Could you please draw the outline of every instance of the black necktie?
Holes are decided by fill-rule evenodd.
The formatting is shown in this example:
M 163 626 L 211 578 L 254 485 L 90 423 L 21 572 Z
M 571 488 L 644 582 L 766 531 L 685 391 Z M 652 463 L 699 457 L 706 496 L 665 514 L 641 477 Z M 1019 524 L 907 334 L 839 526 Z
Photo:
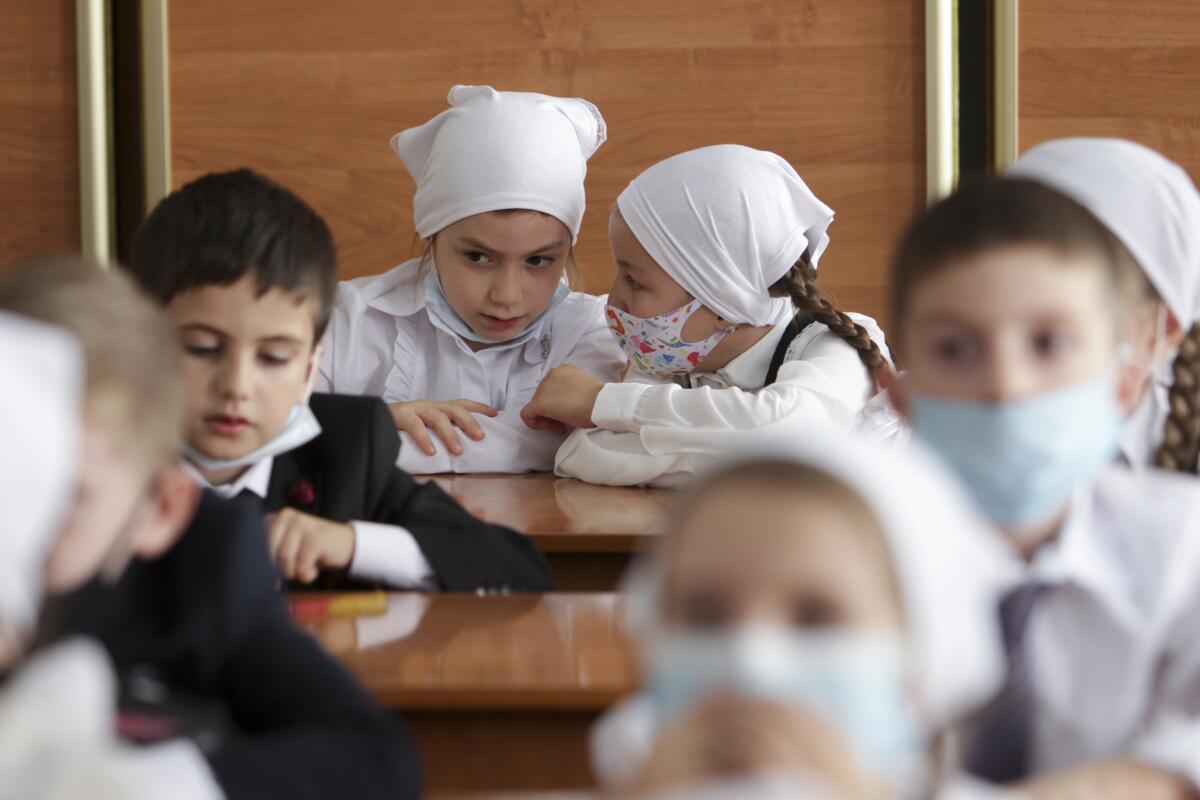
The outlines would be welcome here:
M 998 784 L 1014 783 L 1028 775 L 1032 741 L 1034 712 L 1036 704 L 1025 649 L 1025 634 L 1032 611 L 1050 587 L 1035 583 L 1019 587 L 1008 594 L 1000 604 L 1001 633 L 1008 658 L 1008 675 L 1000 692 L 978 715 L 966 746 L 966 766 L 971 773 Z

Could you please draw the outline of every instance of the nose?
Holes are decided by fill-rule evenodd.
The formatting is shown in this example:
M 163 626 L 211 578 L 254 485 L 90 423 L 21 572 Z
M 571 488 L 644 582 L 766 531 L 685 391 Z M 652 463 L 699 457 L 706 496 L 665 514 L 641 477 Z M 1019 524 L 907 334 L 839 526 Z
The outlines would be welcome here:
M 488 297 L 492 304 L 498 308 L 506 309 L 518 307 L 522 302 L 524 294 L 522 282 L 522 272 L 520 264 L 506 263 L 495 270 L 489 290 Z
M 248 400 L 250 393 L 251 371 L 250 355 L 244 356 L 233 354 L 224 359 L 218 372 L 217 381 L 218 394 L 222 400 L 238 402 Z
M 988 360 L 985 395 L 990 402 L 1003 403 L 1022 399 L 1031 396 L 1038 391 L 1034 366 L 1031 362 L 1027 351 L 1017 340 L 1000 341 L 995 344 Z

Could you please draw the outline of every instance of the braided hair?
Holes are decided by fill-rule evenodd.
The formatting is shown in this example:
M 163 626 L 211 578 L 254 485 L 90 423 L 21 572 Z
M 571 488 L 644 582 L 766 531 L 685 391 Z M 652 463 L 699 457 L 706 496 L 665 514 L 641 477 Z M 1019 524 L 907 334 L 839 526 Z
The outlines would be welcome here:
M 1168 392 L 1169 412 L 1164 425 L 1162 442 L 1155 457 L 1155 465 L 1161 468 L 1192 474 L 1196 473 L 1200 454 L 1200 323 L 1191 328 L 1181 343 L 1177 354 L 1172 364 L 1172 382 Z
M 891 367 L 887 358 L 865 328 L 835 306 L 817 283 L 817 272 L 806 252 L 786 274 L 769 288 L 769 296 L 774 297 L 789 297 L 797 310 L 811 315 L 854 348 L 873 381 L 874 387 L 878 390 L 880 373 L 890 371 Z

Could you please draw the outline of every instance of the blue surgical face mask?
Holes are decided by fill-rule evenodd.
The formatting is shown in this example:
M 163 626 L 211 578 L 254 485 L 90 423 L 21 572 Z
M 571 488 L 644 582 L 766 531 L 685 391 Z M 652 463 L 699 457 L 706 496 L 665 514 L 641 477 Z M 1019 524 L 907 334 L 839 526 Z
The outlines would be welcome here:
M 565 278 L 559 281 L 554 294 L 546 308 L 535 318 L 528 323 L 522 333 L 511 339 L 501 341 L 480 336 L 452 307 L 442 287 L 436 266 L 432 266 L 424 278 L 424 299 L 427 311 L 434 320 L 447 330 L 464 339 L 485 344 L 515 345 L 526 341 L 532 337 L 539 322 L 547 316 L 569 296 L 570 290 Z
M 910 398 L 913 432 L 954 469 L 985 512 L 1002 527 L 1017 527 L 1044 521 L 1065 508 L 1075 487 L 1099 475 L 1116 458 L 1124 420 L 1117 405 L 1114 379 L 1107 374 L 1069 387 L 1010 402 L 990 403 L 939 399 L 917 393 Z
M 701 704 L 715 693 L 730 693 L 770 702 L 820 716 L 841 733 L 866 766 L 881 776 L 899 775 L 924 756 L 928 739 L 907 692 L 908 665 L 903 641 L 899 636 L 848 631 L 803 632 L 780 626 L 755 624 L 713 633 L 684 633 L 662 632 L 653 639 L 649 652 L 649 694 L 661 725 Z

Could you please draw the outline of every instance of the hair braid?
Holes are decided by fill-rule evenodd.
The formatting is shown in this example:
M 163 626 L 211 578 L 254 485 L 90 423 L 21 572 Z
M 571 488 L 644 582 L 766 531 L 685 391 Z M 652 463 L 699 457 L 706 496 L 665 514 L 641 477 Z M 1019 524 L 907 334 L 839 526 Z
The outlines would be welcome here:
M 782 278 L 770 287 L 770 295 L 774 297 L 789 296 L 798 311 L 809 313 L 855 349 L 877 389 L 879 372 L 890 370 L 889 361 L 864 327 L 856 322 L 832 303 L 817 283 L 817 273 L 806 253 Z
M 1200 323 L 1192 327 L 1182 342 L 1172 365 L 1172 383 L 1168 392 L 1169 404 L 1169 413 L 1164 425 L 1163 439 L 1155 458 L 1155 464 L 1161 468 L 1188 473 L 1196 473 L 1200 451 Z

